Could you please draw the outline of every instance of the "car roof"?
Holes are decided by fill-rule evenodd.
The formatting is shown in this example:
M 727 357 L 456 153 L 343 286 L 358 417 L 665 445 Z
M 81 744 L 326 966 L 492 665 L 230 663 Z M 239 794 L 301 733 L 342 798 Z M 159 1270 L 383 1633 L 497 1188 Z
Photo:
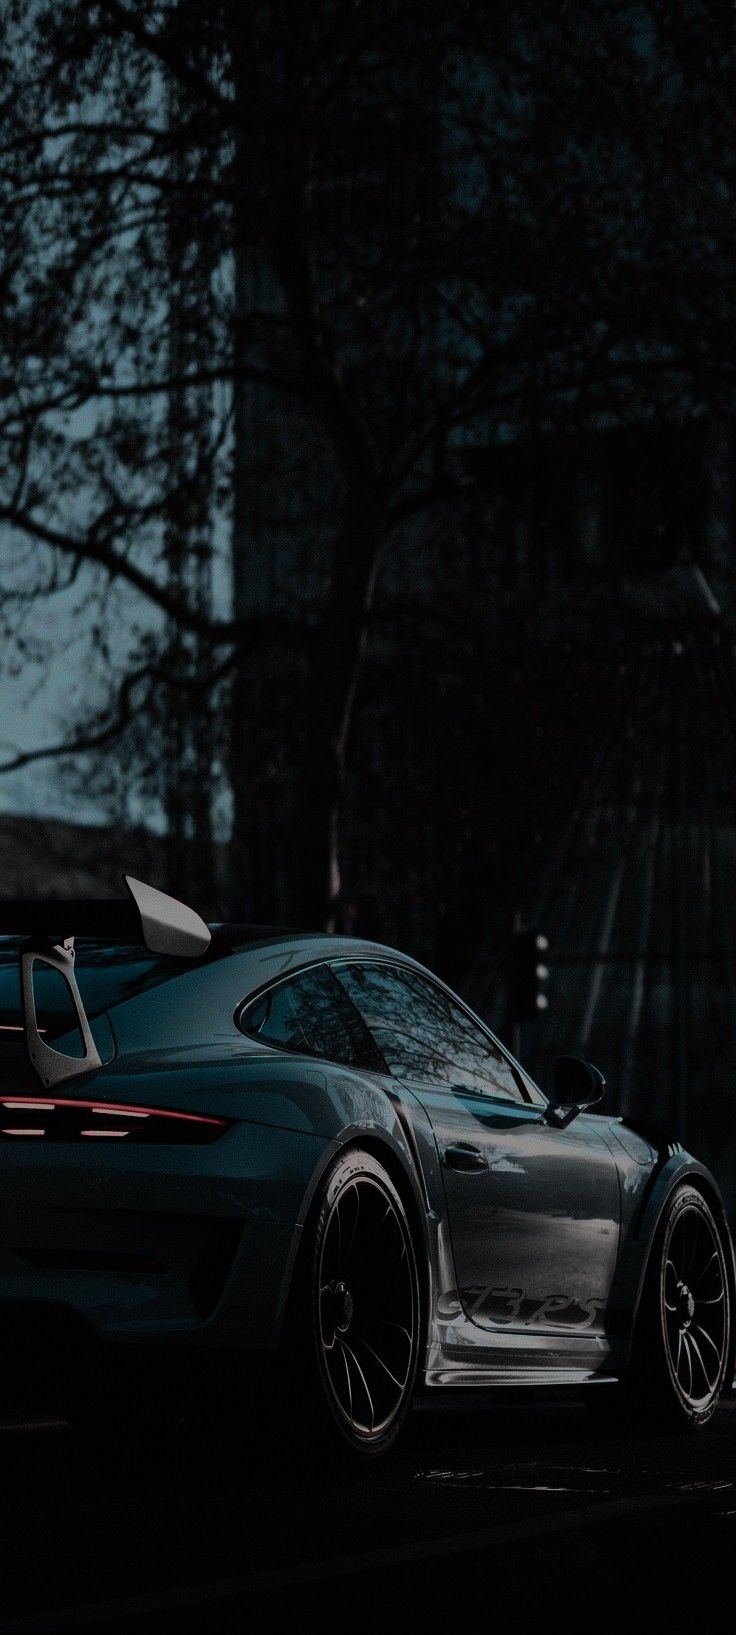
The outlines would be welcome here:
M 207 922 L 212 935 L 211 948 L 214 953 L 225 954 L 239 951 L 259 942 L 275 944 L 286 941 L 310 940 L 322 938 L 327 934 L 298 928 L 266 924 L 262 925 L 245 922 Z
M 211 950 L 207 957 L 222 957 L 230 953 L 244 952 L 257 945 L 275 946 L 289 944 L 296 949 L 303 945 L 305 958 L 320 959 L 361 955 L 386 958 L 424 969 L 413 957 L 393 947 L 362 938 L 333 933 L 276 927 L 224 923 L 210 926 L 212 934 Z

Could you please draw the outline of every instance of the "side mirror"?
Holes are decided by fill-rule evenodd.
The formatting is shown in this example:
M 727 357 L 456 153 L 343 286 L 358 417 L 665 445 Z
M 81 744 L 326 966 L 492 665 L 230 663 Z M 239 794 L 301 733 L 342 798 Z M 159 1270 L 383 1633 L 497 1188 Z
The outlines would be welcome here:
M 555 1062 L 553 1094 L 548 1109 L 548 1119 L 559 1127 L 564 1127 L 581 1112 L 600 1102 L 605 1091 L 605 1079 L 601 1071 L 583 1058 L 563 1055 Z

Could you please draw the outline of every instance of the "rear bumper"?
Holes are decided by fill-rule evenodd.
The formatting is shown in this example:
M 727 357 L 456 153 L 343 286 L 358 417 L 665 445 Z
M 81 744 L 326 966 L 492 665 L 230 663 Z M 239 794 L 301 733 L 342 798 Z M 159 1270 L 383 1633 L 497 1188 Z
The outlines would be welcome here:
M 201 1146 L 106 1146 L 104 1153 L 73 1143 L 0 1146 L 0 1323 L 6 1310 L 6 1344 L 22 1312 L 64 1311 L 102 1338 L 119 1342 L 270 1349 L 278 1344 L 283 1311 L 307 1202 L 328 1143 L 310 1134 L 238 1122 L 213 1144 Z

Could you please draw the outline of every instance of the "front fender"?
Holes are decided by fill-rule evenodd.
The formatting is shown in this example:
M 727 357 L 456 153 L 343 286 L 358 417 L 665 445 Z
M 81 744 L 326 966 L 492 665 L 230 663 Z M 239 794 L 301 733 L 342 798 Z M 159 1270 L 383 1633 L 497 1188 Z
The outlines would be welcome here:
M 612 1291 L 610 1306 L 615 1350 L 620 1353 L 620 1366 L 625 1367 L 629 1360 L 649 1261 L 669 1200 L 678 1186 L 689 1183 L 702 1192 L 712 1208 L 723 1237 L 730 1288 L 732 1315 L 736 1319 L 736 1265 L 733 1245 L 723 1200 L 713 1176 L 703 1164 L 681 1148 L 666 1157 L 662 1156 L 655 1167 L 641 1207 L 631 1224 L 622 1248 Z M 736 1322 L 732 1321 L 731 1350 L 728 1379 L 733 1379 Z

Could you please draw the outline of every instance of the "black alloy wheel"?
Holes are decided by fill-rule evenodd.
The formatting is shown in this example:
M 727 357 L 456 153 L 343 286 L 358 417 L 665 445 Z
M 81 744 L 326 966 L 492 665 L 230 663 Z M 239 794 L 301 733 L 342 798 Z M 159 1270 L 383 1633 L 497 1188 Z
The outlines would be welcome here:
M 313 1356 L 324 1406 L 343 1443 L 358 1453 L 373 1457 L 385 1451 L 397 1436 L 411 1404 L 419 1354 L 420 1302 L 416 1252 L 404 1203 L 389 1174 L 371 1153 L 351 1148 L 335 1164 L 325 1185 L 315 1231 L 312 1263 L 311 1316 Z
M 696 1188 L 687 1184 L 679 1186 L 669 1201 L 649 1262 L 635 1337 L 631 1371 L 626 1384 L 626 1399 L 648 1425 L 693 1430 L 705 1427 L 715 1414 L 725 1383 L 731 1352 L 731 1294 L 724 1239 L 708 1202 Z
M 692 1188 L 684 1188 L 676 1194 L 667 1220 L 662 1247 L 659 1284 L 660 1302 L 659 1316 L 669 1379 L 680 1410 L 694 1424 L 705 1424 L 715 1410 L 724 1382 L 730 1342 L 730 1300 L 725 1254 L 717 1224 L 703 1196 Z

